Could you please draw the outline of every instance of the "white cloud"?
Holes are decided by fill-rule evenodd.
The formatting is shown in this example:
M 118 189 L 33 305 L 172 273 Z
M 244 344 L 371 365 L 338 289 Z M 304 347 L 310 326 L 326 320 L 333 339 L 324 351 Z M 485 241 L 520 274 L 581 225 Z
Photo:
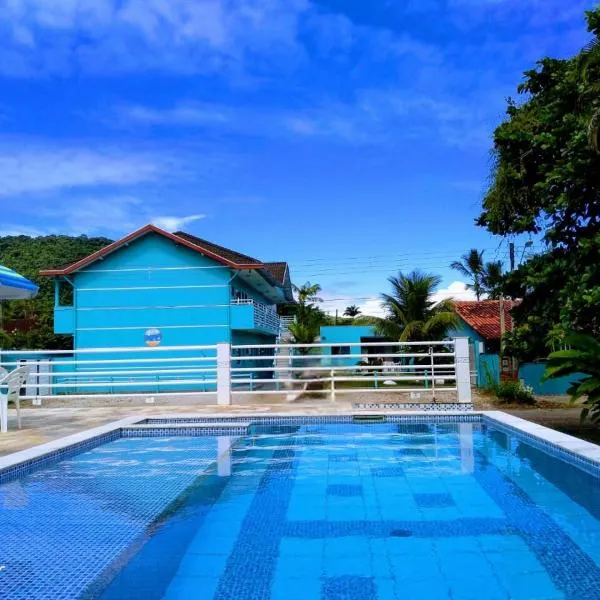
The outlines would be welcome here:
M 97 150 L 86 147 L 63 144 L 42 144 L 20 140 L 0 145 L 0 196 L 14 196 L 31 193 L 36 193 L 103 185 L 129 185 L 156 179 L 163 168 L 160 161 L 156 157 L 117 149 Z
M 382 318 L 385 317 L 385 311 L 381 305 L 381 300 L 377 298 L 373 298 L 366 301 L 358 305 L 362 315 L 378 317 Z
M 475 300 L 476 298 L 474 292 L 466 288 L 466 283 L 461 281 L 454 281 L 446 288 L 440 289 L 432 298 L 437 302 L 445 299 L 464 300 Z
M 63 74 L 75 70 L 93 73 L 112 74 L 145 70 L 155 70 L 183 73 L 210 73 L 240 70 L 250 56 L 259 55 L 273 61 L 284 61 L 298 52 L 297 38 L 299 19 L 310 6 L 307 0 L 156 0 L 12 0 L 2 3 L 0 14 L 0 47 L 5 55 L 15 53 L 9 64 L 0 63 L 0 71 L 9 76 L 29 76 L 41 74 Z
M 38 228 L 25 225 L 8 225 L 0 229 L 0 236 L 23 236 L 36 237 L 46 235 L 50 232 L 49 231 Z
M 75 199 L 47 202 L 43 205 L 37 204 L 31 207 L 30 215 L 36 218 L 36 225 L 28 225 L 3 223 L 0 235 L 27 235 L 34 236 L 54 234 L 79 235 L 83 234 L 117 236 L 134 230 L 149 223 L 153 223 L 159 227 L 169 231 L 175 231 L 204 218 L 204 215 L 196 214 L 179 217 L 173 216 L 156 216 L 156 206 L 135 196 L 121 195 L 114 196 L 80 197 Z
M 213 105 L 188 103 L 182 103 L 170 108 L 161 109 L 138 105 L 126 106 L 117 110 L 117 114 L 126 122 L 133 122 L 151 125 L 186 125 L 190 126 L 199 125 L 223 124 L 231 120 L 230 109 Z
M 155 217 L 151 218 L 151 222 L 161 229 L 172 232 L 183 229 L 185 226 L 202 219 L 207 215 L 195 214 L 181 217 L 169 216 Z

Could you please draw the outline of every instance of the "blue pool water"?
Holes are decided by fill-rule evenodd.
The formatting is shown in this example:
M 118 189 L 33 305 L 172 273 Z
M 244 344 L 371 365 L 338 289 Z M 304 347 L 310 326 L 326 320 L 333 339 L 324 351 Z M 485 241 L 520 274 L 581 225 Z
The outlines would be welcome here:
M 98 599 L 333 600 L 600 599 L 600 480 L 514 437 L 479 423 L 386 424 L 329 424 L 258 426 L 249 436 L 126 438 L 110 442 L 0 486 L 0 597 L 14 599 L 94 598 Z

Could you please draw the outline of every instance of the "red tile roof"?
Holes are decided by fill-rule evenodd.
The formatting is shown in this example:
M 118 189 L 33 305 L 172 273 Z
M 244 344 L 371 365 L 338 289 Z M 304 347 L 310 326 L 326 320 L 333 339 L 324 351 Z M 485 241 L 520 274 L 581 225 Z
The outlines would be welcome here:
M 454 303 L 456 312 L 461 319 L 465 321 L 468 325 L 483 337 L 488 340 L 493 340 L 500 339 L 500 301 L 496 300 L 484 300 L 482 301 L 457 301 Z M 510 313 L 511 309 L 519 303 L 518 301 L 504 300 L 505 330 L 507 332 L 512 331 L 513 325 L 512 317 Z

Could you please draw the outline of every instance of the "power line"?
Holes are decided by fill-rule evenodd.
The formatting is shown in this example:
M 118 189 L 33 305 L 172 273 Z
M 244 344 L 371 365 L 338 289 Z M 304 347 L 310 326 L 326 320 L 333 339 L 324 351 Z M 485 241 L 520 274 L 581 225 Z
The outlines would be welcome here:
M 381 262 L 382 259 L 387 260 L 403 259 L 418 260 L 420 257 L 429 258 L 436 256 L 440 259 L 446 257 L 451 260 L 456 260 L 459 256 L 458 252 L 445 250 L 440 251 L 392 254 L 365 256 L 343 256 L 332 258 L 326 258 L 322 257 L 306 259 L 299 261 L 289 260 L 288 262 L 296 266 L 310 266 L 312 265 L 319 266 L 315 263 L 326 263 L 331 264 L 361 261 L 362 262 L 368 261 Z M 493 251 L 497 254 L 502 244 L 502 241 L 499 246 L 495 248 L 483 248 L 482 251 Z M 516 246 L 517 250 L 523 249 L 526 246 Z

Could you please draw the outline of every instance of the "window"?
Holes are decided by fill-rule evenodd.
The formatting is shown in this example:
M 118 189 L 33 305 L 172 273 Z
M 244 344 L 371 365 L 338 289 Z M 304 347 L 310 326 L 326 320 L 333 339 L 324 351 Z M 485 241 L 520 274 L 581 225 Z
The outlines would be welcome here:
M 331 351 L 332 355 L 346 355 L 350 354 L 351 351 L 350 346 L 332 346 Z

